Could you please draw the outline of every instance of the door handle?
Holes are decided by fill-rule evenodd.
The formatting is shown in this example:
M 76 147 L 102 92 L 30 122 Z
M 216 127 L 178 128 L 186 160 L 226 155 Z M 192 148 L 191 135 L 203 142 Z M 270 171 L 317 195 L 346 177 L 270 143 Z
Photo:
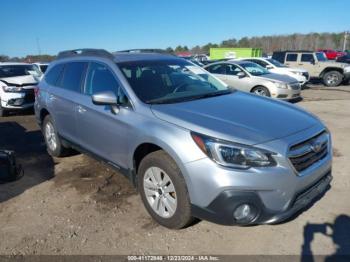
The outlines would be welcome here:
M 49 100 L 53 101 L 57 99 L 56 98 L 54 95 L 50 94 L 49 96 Z
M 85 113 L 86 111 L 87 110 L 83 107 L 79 105 L 78 108 L 78 112 L 81 113 Z

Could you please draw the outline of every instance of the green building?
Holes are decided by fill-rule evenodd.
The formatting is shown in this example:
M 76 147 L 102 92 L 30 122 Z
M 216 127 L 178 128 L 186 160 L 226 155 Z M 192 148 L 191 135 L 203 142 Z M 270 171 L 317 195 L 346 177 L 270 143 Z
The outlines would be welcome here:
M 261 57 L 262 55 L 262 49 L 260 48 L 210 48 L 210 59 L 213 60 L 229 58 L 233 59 L 236 58 L 255 57 Z

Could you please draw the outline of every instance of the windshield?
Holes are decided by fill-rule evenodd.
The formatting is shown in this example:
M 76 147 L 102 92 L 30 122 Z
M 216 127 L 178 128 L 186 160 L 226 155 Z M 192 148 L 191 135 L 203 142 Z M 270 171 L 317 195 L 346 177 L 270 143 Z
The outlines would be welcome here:
M 257 64 L 249 62 L 246 63 L 240 63 L 239 65 L 242 67 L 252 75 L 255 76 L 259 76 L 271 73 L 268 70 Z
M 266 59 L 266 60 L 275 66 L 281 68 L 283 68 L 288 67 L 278 61 L 273 59 Z
M 328 60 L 326 56 L 323 52 L 317 52 L 316 55 L 318 61 L 327 61 Z
M 186 61 L 181 59 L 175 59 L 171 60 L 145 61 L 122 62 L 117 64 L 139 99 L 148 104 L 167 103 L 174 103 L 203 98 L 213 96 L 227 94 L 232 92 L 227 85 L 209 74 L 205 70 Z
M 38 68 L 34 65 L 0 65 L 0 78 L 14 77 L 21 76 L 32 75 L 38 77 L 40 77 L 42 74 Z

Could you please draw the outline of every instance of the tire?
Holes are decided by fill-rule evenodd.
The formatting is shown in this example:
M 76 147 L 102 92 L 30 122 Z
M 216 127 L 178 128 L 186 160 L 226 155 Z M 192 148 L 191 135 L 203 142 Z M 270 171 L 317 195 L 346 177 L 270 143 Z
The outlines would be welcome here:
M 258 87 L 254 87 L 251 91 L 251 93 L 253 93 L 257 95 L 269 97 L 271 97 L 271 95 L 269 91 L 266 87 L 262 86 L 256 86 Z
M 163 226 L 172 229 L 181 229 L 191 224 L 194 220 L 191 214 L 191 206 L 186 184 L 180 170 L 172 158 L 162 150 L 161 150 L 150 153 L 142 160 L 139 167 L 138 176 L 138 186 L 142 200 L 148 212 L 154 220 Z M 158 187 L 154 184 L 162 184 L 163 181 L 163 187 Z M 152 207 L 151 202 L 153 202 L 154 207 Z M 158 214 L 156 210 L 158 206 Z
M 340 72 L 336 71 L 328 71 L 330 72 L 326 72 L 323 77 L 323 82 L 325 86 L 334 87 L 335 87 L 341 84 L 343 80 L 343 76 Z
M 59 157 L 66 156 L 68 152 L 68 148 L 64 147 L 60 138 L 57 133 L 57 131 L 54 123 L 50 115 L 47 115 L 43 121 L 42 132 L 44 136 L 45 141 L 48 153 L 52 156 L 55 157 Z

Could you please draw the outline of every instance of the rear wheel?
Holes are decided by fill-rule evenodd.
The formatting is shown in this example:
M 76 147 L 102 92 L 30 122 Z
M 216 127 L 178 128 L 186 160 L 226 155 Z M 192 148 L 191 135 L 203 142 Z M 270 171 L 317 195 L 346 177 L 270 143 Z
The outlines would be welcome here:
M 253 88 L 251 92 L 257 95 L 269 97 L 271 97 L 271 95 L 269 91 L 266 87 L 262 86 L 258 86 L 254 88 Z
M 138 173 L 138 184 L 141 197 L 144 204 L 147 210 L 154 220 L 165 227 L 173 229 L 179 229 L 187 226 L 193 222 L 193 218 L 191 215 L 191 206 L 185 181 L 180 170 L 172 158 L 168 154 L 161 150 L 148 154 L 141 162 Z
M 324 85 L 331 87 L 335 87 L 341 84 L 342 80 L 343 80 L 343 76 L 340 72 L 336 71 L 328 71 L 330 72 L 326 72 L 323 77 L 323 81 Z
M 52 156 L 57 157 L 65 156 L 67 154 L 68 150 L 67 148 L 63 146 L 60 137 L 58 136 L 56 128 L 52 119 L 50 115 L 47 115 L 44 120 L 43 125 L 43 133 L 45 140 L 47 148 L 48 153 Z

